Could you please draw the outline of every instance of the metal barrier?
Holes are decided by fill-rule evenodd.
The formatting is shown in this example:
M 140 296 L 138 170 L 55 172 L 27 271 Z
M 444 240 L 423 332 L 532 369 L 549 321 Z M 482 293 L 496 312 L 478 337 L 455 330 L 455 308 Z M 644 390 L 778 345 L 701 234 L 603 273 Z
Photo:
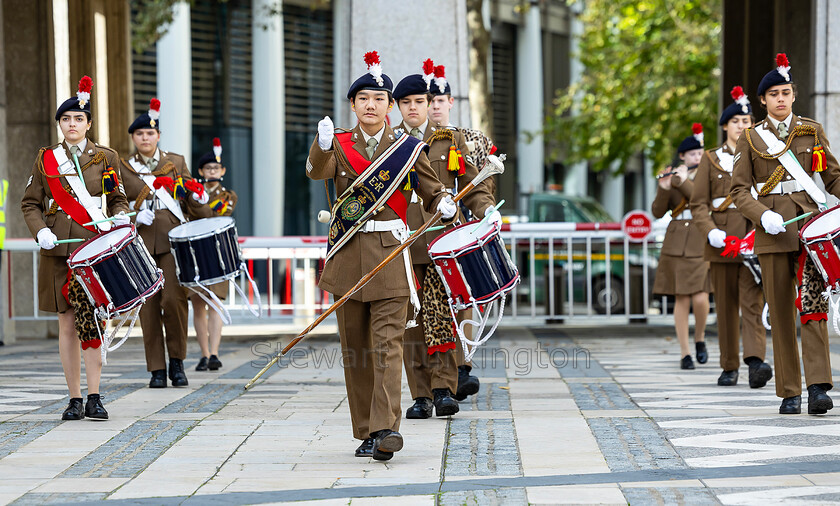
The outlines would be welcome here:
M 625 237 L 618 224 L 527 223 L 503 225 L 502 237 L 522 276 L 521 285 L 511 292 L 502 323 L 519 324 L 542 321 L 592 320 L 621 322 L 652 318 L 667 313 L 665 299 L 654 300 L 650 292 L 660 244 L 654 237 L 643 243 L 631 243 Z M 240 237 L 243 260 L 259 286 L 264 318 L 291 320 L 316 316 L 332 304 L 332 296 L 317 288 L 317 275 L 324 263 L 326 238 L 322 236 L 269 238 L 257 237 Z M 6 239 L 5 251 L 9 265 L 5 294 L 10 302 L 8 317 L 15 320 L 51 319 L 54 315 L 39 312 L 37 282 L 38 246 L 30 239 Z M 27 255 L 33 272 L 32 294 L 11 293 L 16 269 Z M 245 303 L 231 285 L 226 307 L 229 311 L 244 310 Z M 31 296 L 34 310 L 27 315 L 15 310 L 22 298 Z M 257 300 L 243 274 L 237 281 L 252 303 Z

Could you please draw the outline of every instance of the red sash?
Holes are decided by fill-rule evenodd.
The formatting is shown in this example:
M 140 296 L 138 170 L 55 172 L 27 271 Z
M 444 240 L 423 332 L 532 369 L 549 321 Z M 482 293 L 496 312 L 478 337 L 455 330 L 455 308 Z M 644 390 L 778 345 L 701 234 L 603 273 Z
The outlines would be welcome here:
M 352 132 L 339 133 L 335 136 L 338 140 L 344 154 L 352 169 L 360 176 L 373 161 L 365 159 L 357 150 L 353 149 Z M 387 205 L 401 218 L 403 222 L 407 222 L 407 210 L 408 204 L 405 198 L 399 189 L 391 195 L 387 201 Z M 395 182 L 392 184 L 401 184 L 401 182 Z
M 78 200 L 68 193 L 61 183 L 61 178 L 52 176 L 59 176 L 58 163 L 52 151 L 48 149 L 44 153 L 44 169 L 47 176 L 47 181 L 54 199 L 58 206 L 73 219 L 77 223 L 93 233 L 97 233 L 97 229 L 93 226 L 84 226 L 84 224 L 93 221 L 87 211 Z

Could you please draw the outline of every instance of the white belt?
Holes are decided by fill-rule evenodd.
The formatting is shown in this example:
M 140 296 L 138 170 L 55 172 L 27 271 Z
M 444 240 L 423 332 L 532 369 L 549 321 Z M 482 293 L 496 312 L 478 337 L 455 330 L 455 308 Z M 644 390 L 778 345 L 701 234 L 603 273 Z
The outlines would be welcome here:
M 101 199 L 94 199 L 90 201 L 90 204 L 98 209 L 102 209 Z M 51 208 L 54 202 L 54 199 L 49 199 L 47 209 Z
M 727 198 L 721 197 L 720 198 L 716 198 L 712 199 L 712 207 L 715 208 L 719 208 L 723 203 L 726 199 Z M 734 203 L 730 203 L 730 205 L 726 208 L 728 209 L 732 209 L 736 208 L 735 204 Z
M 683 211 L 677 216 L 672 216 L 673 221 L 674 220 L 690 220 L 692 219 L 691 210 L 687 209 Z
M 794 180 L 786 180 L 788 181 L 783 181 L 778 184 L 770 191 L 766 194 L 779 194 L 783 195 L 788 194 L 804 191 L 804 189 L 800 183 Z M 756 183 L 756 190 L 760 193 L 762 188 L 766 183 Z
M 162 200 L 158 199 L 148 200 L 148 199 L 141 202 L 141 210 L 166 210 L 168 209 L 166 205 Z
M 405 223 L 400 219 L 396 219 L 392 220 L 378 221 L 372 220 L 368 220 L 358 231 L 366 233 L 374 232 L 397 231 L 406 229 Z

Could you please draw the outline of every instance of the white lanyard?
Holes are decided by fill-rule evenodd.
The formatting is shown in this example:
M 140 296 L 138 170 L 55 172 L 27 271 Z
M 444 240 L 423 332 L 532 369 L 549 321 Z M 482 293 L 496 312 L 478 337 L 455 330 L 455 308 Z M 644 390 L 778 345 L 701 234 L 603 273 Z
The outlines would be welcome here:
M 178 218 L 181 223 L 187 223 L 180 206 L 169 193 L 167 189 L 163 187 L 156 189 L 154 187 L 155 176 L 146 174 L 150 173 L 149 168 L 139 162 L 133 157 L 129 162 L 133 169 L 138 173 L 145 183 L 154 193 L 156 198 L 158 198 L 170 212 Z

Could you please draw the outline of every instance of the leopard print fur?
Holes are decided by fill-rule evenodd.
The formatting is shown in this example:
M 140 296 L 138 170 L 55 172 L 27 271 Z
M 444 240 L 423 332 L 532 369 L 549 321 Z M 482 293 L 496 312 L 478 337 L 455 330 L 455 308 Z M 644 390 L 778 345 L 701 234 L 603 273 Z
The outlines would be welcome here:
M 86 349 L 90 347 L 97 348 L 101 345 L 100 332 L 105 333 L 105 323 L 96 319 L 94 312 L 94 308 L 89 299 L 84 289 L 75 276 L 71 276 L 69 281 L 68 292 L 68 301 L 74 310 L 74 321 L 76 330 L 79 338 L 82 344 L 82 349 Z M 100 327 L 98 332 L 96 327 L 97 323 Z
M 804 315 L 816 313 L 828 313 L 828 300 L 821 296 L 825 289 L 825 285 L 822 276 L 814 264 L 809 255 L 805 253 L 801 255 L 800 261 L 805 262 L 798 288 L 799 294 L 799 305 L 800 313 Z
M 423 284 L 423 297 L 422 306 L 424 326 L 424 336 L 426 345 L 430 348 L 456 342 L 456 338 L 453 331 L 453 323 L 448 302 L 448 296 L 442 280 L 433 264 L 428 264 Z

